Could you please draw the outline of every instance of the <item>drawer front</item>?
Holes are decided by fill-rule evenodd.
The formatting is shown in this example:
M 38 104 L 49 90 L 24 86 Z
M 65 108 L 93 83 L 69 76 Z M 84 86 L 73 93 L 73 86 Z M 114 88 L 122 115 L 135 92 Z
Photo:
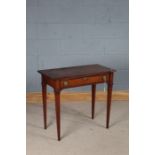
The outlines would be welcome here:
M 101 76 L 97 76 L 85 77 L 76 79 L 66 80 L 62 80 L 61 82 L 61 86 L 62 88 L 73 87 L 84 85 L 86 85 L 96 83 L 102 83 L 107 81 L 107 76 L 105 75 L 99 75 Z

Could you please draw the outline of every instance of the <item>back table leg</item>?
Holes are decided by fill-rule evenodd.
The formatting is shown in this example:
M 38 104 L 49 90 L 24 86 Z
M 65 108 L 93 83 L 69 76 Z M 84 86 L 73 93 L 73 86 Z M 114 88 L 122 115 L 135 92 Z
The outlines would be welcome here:
M 46 83 L 42 80 L 42 92 L 43 106 L 43 113 L 44 125 L 44 129 L 47 129 L 47 87 Z
M 92 119 L 94 119 L 94 114 L 95 108 L 95 104 L 96 90 L 96 84 L 93 84 L 92 87 Z

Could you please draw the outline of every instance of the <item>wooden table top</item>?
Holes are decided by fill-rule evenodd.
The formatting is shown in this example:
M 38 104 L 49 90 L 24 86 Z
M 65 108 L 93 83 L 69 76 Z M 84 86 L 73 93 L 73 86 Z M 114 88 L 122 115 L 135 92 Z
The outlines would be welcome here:
M 39 73 L 48 77 L 54 80 L 64 79 L 64 78 L 66 79 L 83 77 L 87 76 L 100 75 L 108 72 L 112 72 L 116 71 L 114 69 L 108 68 L 104 66 L 102 66 L 98 64 L 93 64 L 89 65 L 75 66 L 70 67 L 60 68 L 51 69 L 41 70 L 38 71 Z

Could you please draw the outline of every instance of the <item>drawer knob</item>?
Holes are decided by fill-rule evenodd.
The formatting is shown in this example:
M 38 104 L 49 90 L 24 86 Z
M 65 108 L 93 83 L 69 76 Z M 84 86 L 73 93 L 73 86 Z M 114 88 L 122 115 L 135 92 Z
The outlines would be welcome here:
M 64 81 L 64 86 L 68 86 L 68 81 Z
M 86 77 L 83 78 L 84 80 L 88 80 L 88 78 Z
M 105 82 L 106 80 L 106 76 L 103 76 L 102 78 Z

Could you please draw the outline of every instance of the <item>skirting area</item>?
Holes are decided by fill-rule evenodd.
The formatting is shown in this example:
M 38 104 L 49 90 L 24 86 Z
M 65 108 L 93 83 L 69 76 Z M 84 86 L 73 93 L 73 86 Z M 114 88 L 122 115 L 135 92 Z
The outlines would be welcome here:
M 128 101 L 113 101 L 112 105 L 111 114 L 110 128 L 106 130 L 105 126 L 106 106 L 105 101 L 96 100 L 96 112 L 94 121 L 91 118 L 91 106 L 90 101 L 85 100 L 81 101 L 83 99 L 76 101 L 70 101 L 65 102 L 65 98 L 62 105 L 61 112 L 61 119 L 62 138 L 61 142 L 57 141 L 56 125 L 55 116 L 55 108 L 54 104 L 48 104 L 48 126 L 47 130 L 43 130 L 42 104 L 31 104 L 27 103 L 27 155 L 80 155 L 128 155 L 128 114 Z
M 91 101 L 91 92 L 63 92 L 62 90 L 61 96 L 61 100 L 64 101 Z M 26 100 L 27 98 L 27 103 L 42 103 L 42 96 L 41 92 L 29 92 L 31 93 L 27 93 Z M 129 96 L 128 91 L 113 91 L 112 100 L 115 101 L 128 101 Z M 105 101 L 106 99 L 106 97 L 107 93 L 102 91 L 97 91 L 96 96 L 96 100 L 99 101 Z M 53 103 L 54 99 L 54 94 L 52 93 L 48 93 L 47 98 L 48 103 Z

